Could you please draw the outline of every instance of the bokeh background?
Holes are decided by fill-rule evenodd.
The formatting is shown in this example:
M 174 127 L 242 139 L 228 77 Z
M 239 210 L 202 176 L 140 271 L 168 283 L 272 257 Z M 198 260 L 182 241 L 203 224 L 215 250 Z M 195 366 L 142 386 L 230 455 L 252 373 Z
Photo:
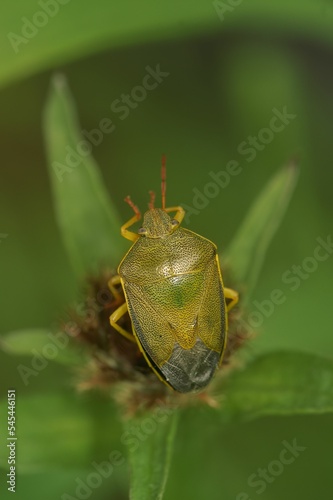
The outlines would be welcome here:
M 41 6 L 33 0 L 3 1 L 1 7 L 0 73 L 1 187 L 0 207 L 1 333 L 28 327 L 49 327 L 77 296 L 79 287 L 71 268 L 55 221 L 43 139 L 42 116 L 52 74 L 56 71 L 65 73 L 75 99 L 83 129 L 93 130 L 104 117 L 112 120 L 116 129 L 92 150 L 123 221 L 130 213 L 122 198 L 129 193 L 138 205 L 145 208 L 149 189 L 159 190 L 159 169 L 161 154 L 166 152 L 168 161 L 167 203 L 193 205 L 194 189 L 203 192 L 211 171 L 219 172 L 232 160 L 238 161 L 243 171 L 204 208 L 190 218 L 189 228 L 215 241 L 223 252 L 258 193 L 276 170 L 296 155 L 301 168 L 299 183 L 286 216 L 270 248 L 252 300 L 265 300 L 274 288 L 283 288 L 288 299 L 262 325 L 259 336 L 248 349 L 251 354 L 280 349 L 297 349 L 329 356 L 333 353 L 331 299 L 332 255 L 293 292 L 282 282 L 282 274 L 313 254 L 318 236 L 326 239 L 332 230 L 332 214 L 333 42 L 333 4 L 328 1 L 249 1 L 145 2 L 72 1 L 58 5 L 59 9 L 36 34 L 13 50 L 8 33 L 22 34 L 23 18 L 32 19 Z M 225 429 L 217 417 L 203 409 L 187 411 L 181 420 L 165 498 L 242 500 L 241 492 L 246 492 L 252 500 L 260 497 L 266 500 L 327 498 L 331 491 L 332 415 L 263 419 Z M 43 418 L 43 399 L 54 392 L 71 394 L 71 372 L 52 363 L 26 387 L 17 372 L 18 362 L 27 362 L 26 358 L 13 358 L 0 351 L 1 396 L 5 396 L 8 385 L 16 388 L 19 397 L 40 397 L 40 425 L 45 427 L 45 450 L 61 438 L 61 427 L 51 426 Z M 29 474 L 19 473 L 16 499 L 57 499 L 65 492 L 74 495 L 76 476 L 85 476 L 98 451 L 90 450 L 79 461 L 61 466 L 61 458 L 47 470 L 34 470 Z M 278 457 L 284 440 L 295 440 L 307 449 L 259 496 L 247 483 L 249 476 Z M 123 121 L 109 106 L 142 82 L 148 66 L 170 73 Z M 238 151 L 239 145 L 268 126 L 275 107 L 297 116 L 249 161 Z M 128 498 L 128 469 L 124 464 L 90 496 L 95 499 Z M 101 432 L 110 449 L 124 449 L 119 441 L 120 425 L 115 418 L 105 416 Z M 99 395 L 85 398 L 85 405 L 104 408 Z M 1 470 L 1 497 L 6 497 L 4 474 Z

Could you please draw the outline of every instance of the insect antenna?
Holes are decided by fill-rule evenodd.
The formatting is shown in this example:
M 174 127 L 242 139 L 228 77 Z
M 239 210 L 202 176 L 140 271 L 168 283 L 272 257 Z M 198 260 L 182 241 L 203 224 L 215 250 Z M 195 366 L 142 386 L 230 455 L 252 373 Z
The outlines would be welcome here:
M 156 196 L 154 191 L 149 191 L 150 199 L 148 206 L 150 210 L 154 209 L 154 205 Z
M 161 186 L 162 204 L 162 209 L 165 210 L 166 202 L 166 155 L 163 154 L 162 156 L 161 173 Z
M 129 195 L 125 197 L 124 200 L 133 210 L 138 219 L 142 216 L 141 215 L 139 208 L 134 204 Z

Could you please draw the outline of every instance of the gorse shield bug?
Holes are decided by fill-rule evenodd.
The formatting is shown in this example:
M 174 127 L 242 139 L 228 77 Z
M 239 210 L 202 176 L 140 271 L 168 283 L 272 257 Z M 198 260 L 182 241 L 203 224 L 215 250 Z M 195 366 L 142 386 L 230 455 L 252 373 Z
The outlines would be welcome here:
M 238 292 L 224 287 L 218 258 L 216 245 L 207 239 L 180 226 L 185 213 L 181 206 L 166 207 L 166 165 L 164 156 L 162 162 L 161 176 L 162 208 L 154 208 L 155 194 L 150 192 L 149 210 L 144 214 L 142 227 L 135 233 L 128 229 L 142 218 L 140 212 L 128 196 L 125 200 L 134 210 L 134 216 L 121 227 L 121 235 L 134 243 L 122 260 L 118 268 L 118 275 L 110 279 L 109 286 L 116 295 L 115 285 L 121 283 L 126 300 L 110 317 L 110 323 L 117 331 L 138 344 L 146 360 L 152 369 L 161 380 L 178 392 L 186 393 L 203 389 L 208 384 L 221 362 L 227 339 L 228 311 L 238 302 Z M 116 322 L 128 311 L 130 316 L 133 332 L 128 332 Z M 231 299 L 227 307 L 225 299 Z M 169 213 L 175 213 L 172 219 Z

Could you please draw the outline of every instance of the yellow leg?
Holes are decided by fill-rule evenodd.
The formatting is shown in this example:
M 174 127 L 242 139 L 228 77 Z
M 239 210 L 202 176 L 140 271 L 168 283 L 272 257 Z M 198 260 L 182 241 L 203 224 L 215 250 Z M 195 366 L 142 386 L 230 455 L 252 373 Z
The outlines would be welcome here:
M 115 285 L 117 285 L 121 284 L 121 280 L 119 275 L 114 275 L 108 282 L 108 286 L 111 291 L 117 302 L 120 302 L 122 298 L 122 296 L 119 292 Z
M 121 227 L 121 235 L 127 239 L 133 242 L 138 241 L 136 240 L 140 237 L 139 234 L 133 232 L 128 230 L 127 228 L 131 227 L 135 223 L 140 220 L 141 216 L 140 213 L 136 214 L 127 222 Z
M 110 323 L 112 327 L 125 337 L 133 342 L 136 342 L 135 338 L 132 333 L 127 332 L 126 330 L 119 325 L 117 323 L 122 316 L 127 313 L 127 303 L 125 302 L 118 308 L 114 311 L 110 317 Z
M 127 222 L 121 227 L 121 235 L 127 239 L 128 239 L 133 242 L 138 241 L 136 240 L 140 237 L 138 234 L 128 230 L 128 228 L 132 226 L 134 224 L 141 219 L 141 214 L 139 209 L 132 201 L 129 195 L 124 200 L 133 210 L 135 215 Z
M 176 207 L 170 207 L 165 209 L 165 212 L 169 213 L 170 212 L 176 212 L 175 216 L 173 218 L 179 222 L 179 224 L 181 223 L 185 215 L 185 212 L 183 208 L 179 206 L 174 206 Z
M 227 310 L 228 312 L 237 304 L 239 299 L 239 295 L 238 292 L 237 292 L 232 289 L 228 288 L 224 288 L 224 294 L 226 299 L 230 299 L 231 301 L 227 306 Z

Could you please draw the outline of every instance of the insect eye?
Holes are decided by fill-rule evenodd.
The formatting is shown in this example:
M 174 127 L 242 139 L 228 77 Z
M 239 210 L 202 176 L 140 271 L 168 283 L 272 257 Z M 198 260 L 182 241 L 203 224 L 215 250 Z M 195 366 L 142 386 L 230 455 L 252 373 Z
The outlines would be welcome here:
M 175 227 L 179 225 L 179 223 L 176 219 L 172 219 L 171 222 L 172 227 Z
M 138 234 L 139 234 L 143 236 L 145 236 L 147 234 L 147 230 L 145 228 L 141 227 L 140 229 L 139 227 Z

